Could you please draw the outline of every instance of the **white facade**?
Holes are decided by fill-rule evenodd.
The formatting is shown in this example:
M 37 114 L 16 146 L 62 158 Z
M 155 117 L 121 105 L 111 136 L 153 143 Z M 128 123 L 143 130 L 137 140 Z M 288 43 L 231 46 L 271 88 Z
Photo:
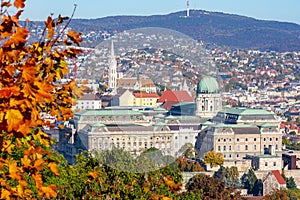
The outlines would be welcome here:
M 217 113 L 219 111 L 222 109 L 222 105 L 221 94 L 219 93 L 214 93 L 210 94 L 198 94 L 196 100 L 196 115 L 199 116 L 203 117 L 210 118 L 214 117 Z
M 77 100 L 75 105 L 72 106 L 72 109 L 75 110 L 97 110 L 102 108 L 102 102 L 100 98 L 95 94 L 85 94 L 82 98 Z

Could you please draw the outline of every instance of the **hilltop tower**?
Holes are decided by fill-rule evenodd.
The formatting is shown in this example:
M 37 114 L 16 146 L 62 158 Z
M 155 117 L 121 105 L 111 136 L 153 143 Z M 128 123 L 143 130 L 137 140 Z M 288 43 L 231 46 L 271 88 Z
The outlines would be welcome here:
M 190 5 L 189 0 L 187 0 L 187 10 L 186 17 L 189 17 L 190 15 Z
M 114 52 L 114 44 L 112 39 L 111 42 L 111 51 L 109 59 L 109 63 L 108 84 L 109 88 L 113 91 L 111 93 L 112 95 L 116 94 L 117 84 L 117 63 Z

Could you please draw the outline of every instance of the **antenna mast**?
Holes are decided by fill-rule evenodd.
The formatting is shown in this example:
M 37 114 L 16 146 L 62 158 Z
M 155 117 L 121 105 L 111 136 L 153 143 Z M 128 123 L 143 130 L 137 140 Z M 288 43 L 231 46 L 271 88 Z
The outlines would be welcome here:
M 190 15 L 190 5 L 189 0 L 187 0 L 187 10 L 186 17 L 189 17 Z

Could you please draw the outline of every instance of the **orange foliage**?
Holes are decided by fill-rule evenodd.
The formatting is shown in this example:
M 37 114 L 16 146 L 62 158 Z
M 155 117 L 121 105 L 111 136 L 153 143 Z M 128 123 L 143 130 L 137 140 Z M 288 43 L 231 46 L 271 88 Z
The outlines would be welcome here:
M 67 35 L 68 39 L 61 39 L 61 33 L 54 33 L 66 18 L 60 16 L 56 22 L 50 16 L 45 22 L 45 35 L 41 35 L 41 40 L 32 44 L 27 44 L 27 39 L 30 33 L 27 27 L 22 27 L 19 23 L 19 19 L 25 6 L 25 0 L 14 0 L 12 4 L 10 1 L 1 1 L 0 42 L 0 144 L 0 199 L 30 199 L 35 192 L 42 199 L 56 197 L 56 189 L 55 185 L 44 185 L 43 171 L 47 170 L 53 173 L 54 176 L 59 176 L 59 172 L 56 163 L 48 157 L 51 153 L 50 146 L 53 142 L 51 138 L 41 130 L 46 123 L 41 117 L 41 112 L 47 113 L 62 121 L 67 120 L 73 116 L 71 108 L 74 95 L 73 91 L 75 84 L 74 80 L 64 84 L 58 84 L 57 81 L 64 77 L 68 70 L 66 59 L 76 57 L 81 51 L 70 45 L 77 45 L 81 42 L 80 33 L 71 30 Z M 12 17 L 8 13 L 9 8 L 17 12 Z M 67 48 L 57 48 L 64 45 Z M 34 181 L 35 185 L 28 185 Z M 28 24 L 30 20 L 26 20 Z

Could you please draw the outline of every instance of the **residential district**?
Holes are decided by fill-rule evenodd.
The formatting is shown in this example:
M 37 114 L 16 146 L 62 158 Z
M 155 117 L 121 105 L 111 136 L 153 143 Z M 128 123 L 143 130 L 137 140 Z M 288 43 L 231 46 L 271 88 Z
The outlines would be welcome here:
M 206 153 L 212 151 L 222 154 L 224 160 L 223 167 L 237 167 L 240 178 L 252 169 L 257 177 L 262 183 L 259 195 L 268 195 L 275 189 L 286 188 L 287 184 L 281 173 L 286 177 L 293 177 L 296 185 L 300 188 L 300 149 L 298 144 L 300 140 L 300 111 L 299 53 L 293 52 L 282 53 L 253 51 L 231 50 L 224 48 L 215 48 L 206 53 L 210 55 L 211 62 L 207 61 L 195 64 L 190 60 L 182 58 L 162 49 L 154 49 L 146 45 L 143 51 L 133 51 L 115 56 L 115 42 L 111 40 L 103 55 L 107 59 L 101 62 L 97 59 L 101 53 L 96 49 L 87 49 L 86 54 L 80 59 L 77 70 L 75 64 L 71 67 L 70 74 L 77 79 L 78 85 L 84 86 L 85 94 L 74 102 L 73 109 L 75 113 L 73 119 L 63 123 L 64 129 L 58 128 L 56 120 L 52 118 L 47 118 L 55 125 L 45 128 L 48 133 L 58 141 L 55 147 L 71 163 L 75 163 L 75 155 L 83 150 L 94 151 L 101 151 L 115 148 L 119 148 L 129 152 L 133 155 L 138 155 L 150 148 L 155 148 L 160 150 L 166 155 L 177 157 L 182 155 L 187 144 L 191 144 L 195 150 L 194 156 L 191 160 L 199 163 L 206 169 L 202 172 L 211 175 L 220 168 L 202 163 Z M 252 194 L 241 189 L 241 194 L 247 196 Z M 194 174 L 188 172 L 184 177 L 189 178 Z M 95 59 L 94 63 L 89 60 L 89 56 Z M 200 64 L 202 68 L 197 68 L 196 64 Z M 203 68 L 204 65 L 215 68 Z M 89 67 L 83 65 L 87 61 Z M 186 44 L 180 46 L 186 49 Z M 96 62 L 104 67 L 98 67 Z

